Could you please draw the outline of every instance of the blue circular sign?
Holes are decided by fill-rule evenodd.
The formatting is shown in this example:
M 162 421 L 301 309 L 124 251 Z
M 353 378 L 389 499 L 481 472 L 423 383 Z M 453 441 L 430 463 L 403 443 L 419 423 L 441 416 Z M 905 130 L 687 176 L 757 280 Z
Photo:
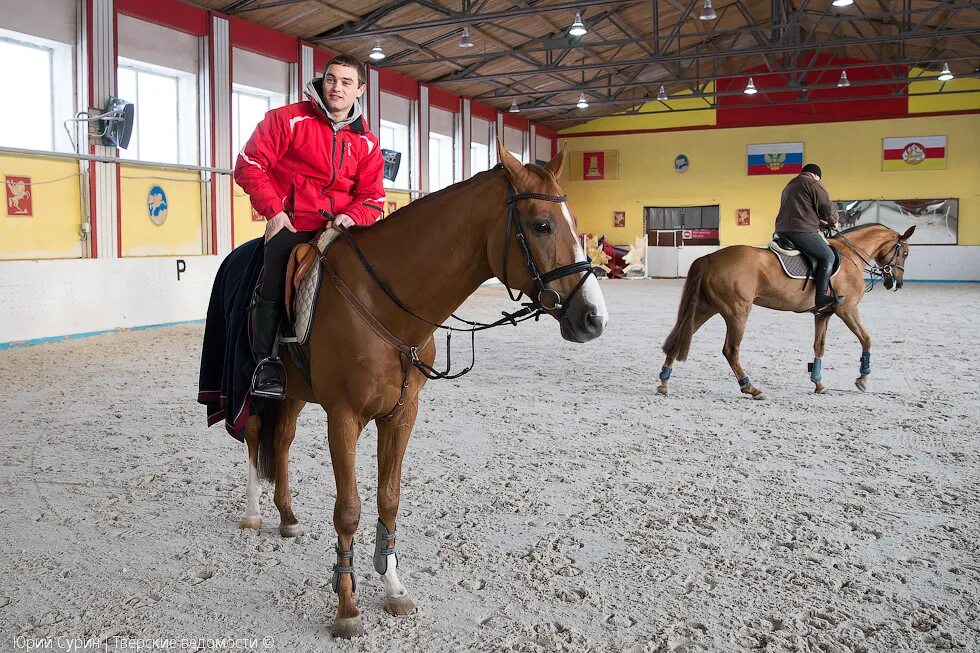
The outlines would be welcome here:
M 147 197 L 147 206 L 148 214 L 151 220 L 155 225 L 160 226 L 166 221 L 168 213 L 168 202 L 165 192 L 161 186 L 155 185 L 150 188 Z
M 687 156 L 683 154 L 678 154 L 675 158 L 674 163 L 675 171 L 678 173 L 685 173 L 688 169 L 690 164 Z

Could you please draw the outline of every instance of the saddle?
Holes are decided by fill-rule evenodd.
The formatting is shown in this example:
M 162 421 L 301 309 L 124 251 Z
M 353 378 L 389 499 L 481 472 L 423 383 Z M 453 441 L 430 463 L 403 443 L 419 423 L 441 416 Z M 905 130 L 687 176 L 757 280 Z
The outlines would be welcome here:
M 291 325 L 296 344 L 302 345 L 307 342 L 313 321 L 322 278 L 322 267 L 319 262 L 340 233 L 338 230 L 331 228 L 319 231 L 309 243 L 302 243 L 294 247 L 287 263 L 286 285 L 284 302 L 286 310 L 287 324 Z M 290 337 L 283 341 L 289 343 L 294 342 Z
M 810 256 L 796 248 L 792 243 L 780 238 L 778 234 L 774 234 L 772 239 L 767 248 L 776 255 L 785 274 L 791 278 L 806 280 L 812 277 L 814 262 Z M 834 255 L 834 262 L 831 274 L 831 279 L 838 273 L 841 261 L 838 249 L 832 248 Z

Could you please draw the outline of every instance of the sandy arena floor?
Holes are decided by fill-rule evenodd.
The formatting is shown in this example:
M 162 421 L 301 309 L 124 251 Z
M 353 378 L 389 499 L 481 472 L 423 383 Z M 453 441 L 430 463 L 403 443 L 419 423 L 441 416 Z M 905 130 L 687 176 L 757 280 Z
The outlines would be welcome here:
M 742 396 L 721 354 L 723 323 L 715 317 L 695 338 L 691 359 L 675 369 L 670 398 L 655 396 L 661 342 L 674 321 L 680 281 L 603 282 L 612 321 L 604 337 L 584 346 L 563 342 L 553 320 L 480 336 L 476 371 L 458 382 L 430 382 L 407 457 L 398 530 L 402 577 L 420 610 L 398 620 L 382 612 L 382 586 L 371 565 L 374 531 L 375 429 L 364 432 L 358 464 L 364 508 L 357 544 L 358 596 L 368 635 L 350 642 L 331 641 L 328 632 L 337 599 L 329 588 L 335 535 L 331 523 L 334 487 L 320 408 L 305 411 L 292 458 L 294 505 L 309 534 L 294 540 L 281 539 L 269 489 L 263 495 L 264 528 L 261 533 L 239 531 L 246 473 L 244 448 L 218 428 L 204 428 L 204 409 L 195 402 L 202 325 L 129 332 L 0 352 L 0 414 L 5 425 L 0 563 L 0 651 L 26 650 L 50 637 L 52 651 L 93 638 L 106 650 L 134 650 L 134 639 L 254 638 L 258 651 L 818 651 L 823 652 L 980 651 L 980 370 L 977 365 L 980 286 L 911 284 L 897 294 L 876 290 L 863 303 L 864 321 L 874 337 L 872 386 L 866 395 L 854 389 L 860 347 L 840 321 L 832 321 L 823 373 L 834 393 L 815 397 L 805 371 L 812 354 L 812 321 L 807 317 L 756 309 L 749 322 L 742 363 L 769 399 L 761 403 Z M 479 291 L 461 313 L 489 318 L 508 305 L 500 288 Z

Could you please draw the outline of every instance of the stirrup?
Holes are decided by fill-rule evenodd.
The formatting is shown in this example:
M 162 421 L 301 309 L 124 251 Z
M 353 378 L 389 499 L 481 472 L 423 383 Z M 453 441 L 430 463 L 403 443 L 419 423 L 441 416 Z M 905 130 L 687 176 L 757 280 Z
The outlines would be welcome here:
M 251 394 L 256 397 L 270 399 L 281 400 L 285 398 L 286 380 L 285 368 L 280 358 L 271 356 L 263 359 L 258 363 L 252 377 L 250 388 Z M 269 367 L 275 368 L 277 377 L 281 380 L 281 392 L 274 392 L 266 390 L 262 390 L 257 387 L 260 375 L 267 373 Z
M 840 304 L 845 297 L 842 295 L 831 294 L 829 295 L 825 295 L 826 300 L 824 303 L 816 302 L 814 307 L 808 310 L 812 313 L 817 314 L 833 311 L 834 307 Z

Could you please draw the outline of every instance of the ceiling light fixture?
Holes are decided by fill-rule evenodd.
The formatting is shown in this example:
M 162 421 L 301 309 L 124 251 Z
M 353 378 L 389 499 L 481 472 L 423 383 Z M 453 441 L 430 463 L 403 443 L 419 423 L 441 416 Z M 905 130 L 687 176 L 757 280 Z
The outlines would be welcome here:
M 658 93 L 657 100 L 662 102 L 668 100 L 668 95 L 666 94 L 664 85 L 660 85 Z
M 519 107 L 516 101 L 516 99 L 513 99 L 508 111 L 512 113 L 519 113 L 520 111 Z
M 758 92 L 755 86 L 752 78 L 750 77 L 746 86 L 743 92 L 748 95 L 753 95 Z
M 842 88 L 851 86 L 847 76 L 846 71 L 842 71 L 839 81 L 837 83 L 837 87 Z
M 585 95 L 584 92 L 581 92 L 576 107 L 580 109 L 584 109 L 588 108 L 589 104 Z
M 704 21 L 713 20 L 717 19 L 717 14 L 713 8 L 711 0 L 704 0 L 703 7 L 699 16 L 699 19 Z
M 380 43 L 380 39 L 376 39 L 375 45 L 372 49 L 369 54 L 369 58 L 373 60 L 378 61 L 383 60 L 386 56 L 382 48 Z
M 584 36 L 587 32 L 587 29 L 581 18 L 580 12 L 576 12 L 575 18 L 569 29 L 569 35 L 576 37 Z
M 944 62 L 942 70 L 938 76 L 938 80 L 943 82 L 948 81 L 953 79 L 954 77 L 949 68 L 948 63 Z
M 459 42 L 458 47 L 463 48 L 469 48 L 474 47 L 474 43 L 471 41 L 470 36 L 468 31 L 468 27 L 464 26 L 461 38 Z
M 832 4 L 833 6 L 841 8 L 849 6 L 853 4 L 855 0 L 833 0 Z

